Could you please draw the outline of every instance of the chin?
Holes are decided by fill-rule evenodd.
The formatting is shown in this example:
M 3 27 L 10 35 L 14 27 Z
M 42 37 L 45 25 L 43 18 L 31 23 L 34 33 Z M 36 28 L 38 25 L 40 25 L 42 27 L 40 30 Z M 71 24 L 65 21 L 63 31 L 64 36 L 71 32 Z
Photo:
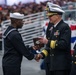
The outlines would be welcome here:
M 23 28 L 21 27 L 23 26 L 19 27 L 17 28 Z
M 22 28 L 23 26 L 24 25 L 19 25 L 18 28 Z
M 17 26 L 17 28 L 22 28 L 22 26 Z

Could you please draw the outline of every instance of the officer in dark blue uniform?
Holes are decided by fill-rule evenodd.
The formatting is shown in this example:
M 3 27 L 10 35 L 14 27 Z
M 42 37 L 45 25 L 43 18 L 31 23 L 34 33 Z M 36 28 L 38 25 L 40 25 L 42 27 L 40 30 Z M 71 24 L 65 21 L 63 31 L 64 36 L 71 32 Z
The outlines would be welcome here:
M 65 23 L 62 19 L 62 15 L 64 12 L 61 8 L 61 7 L 55 4 L 48 2 L 50 3 L 46 3 L 48 4 L 47 10 L 47 14 L 51 24 L 52 23 L 53 23 L 53 27 L 52 25 L 48 28 L 49 30 L 47 32 L 46 38 L 43 38 L 38 41 L 46 45 L 47 46 L 43 49 L 45 50 L 42 50 L 41 54 L 38 54 L 39 59 L 41 58 L 45 58 L 46 64 L 47 65 L 46 70 L 46 75 L 69 75 L 71 67 L 71 54 L 70 49 L 71 51 L 70 47 L 71 43 L 71 31 L 69 25 Z
M 21 69 L 21 64 L 23 55 L 24 56 L 29 60 L 30 60 L 34 59 L 35 55 L 30 51 L 37 48 L 33 47 L 25 46 L 20 33 L 18 32 L 18 28 L 21 28 L 23 25 L 23 21 L 24 15 L 19 13 L 10 13 L 11 23 L 11 24 L 6 30 L 4 33 L 4 37 L 3 35 L 4 39 L 4 55 L 2 60 L 3 74 L 4 75 L 20 75 Z
M 72 66 L 70 75 L 76 75 L 76 45 L 75 43 L 74 50 L 72 62 Z

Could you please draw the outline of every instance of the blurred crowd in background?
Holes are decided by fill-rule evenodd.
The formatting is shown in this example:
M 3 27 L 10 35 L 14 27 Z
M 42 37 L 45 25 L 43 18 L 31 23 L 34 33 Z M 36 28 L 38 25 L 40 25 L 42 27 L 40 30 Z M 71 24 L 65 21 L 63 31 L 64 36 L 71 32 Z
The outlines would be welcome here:
M 18 4 L 13 4 L 12 6 L 6 5 L 0 5 L 0 23 L 5 20 L 8 20 L 9 18 L 9 13 L 12 12 L 19 12 L 25 15 L 25 16 L 30 14 L 39 13 L 37 12 L 42 12 L 45 8 L 47 1 L 45 2 L 40 2 L 40 4 L 34 3 L 36 2 L 27 3 L 27 4 L 19 2 Z M 63 9 L 74 9 L 75 8 L 73 4 L 75 1 L 76 3 L 76 0 L 61 0 L 63 1 L 59 0 L 47 0 L 49 1 L 59 5 L 62 6 Z M 69 8 L 66 6 L 70 5 Z

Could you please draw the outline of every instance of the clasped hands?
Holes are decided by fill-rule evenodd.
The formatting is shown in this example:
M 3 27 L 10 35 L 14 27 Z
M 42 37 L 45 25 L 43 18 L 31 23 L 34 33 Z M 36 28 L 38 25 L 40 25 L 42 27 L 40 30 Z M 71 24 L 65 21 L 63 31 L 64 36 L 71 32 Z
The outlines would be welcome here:
M 38 41 L 43 44 L 47 44 L 48 42 L 49 41 L 45 38 L 43 37 L 39 37 L 42 39 L 38 40 Z M 35 55 L 35 59 L 38 63 L 39 61 L 39 60 L 44 56 L 40 53 Z M 35 50 L 38 50 L 39 49 L 39 45 L 35 45 L 37 46 L 33 46 L 34 51 Z
M 43 57 L 42 54 L 38 53 L 40 54 L 36 54 L 34 59 L 38 62 L 39 62 L 39 60 Z
M 43 57 L 41 53 L 38 53 L 37 55 L 36 53 L 34 58 L 38 63 L 39 61 L 42 57 Z M 38 50 L 39 49 L 38 45 L 36 46 L 32 46 L 33 50 Z

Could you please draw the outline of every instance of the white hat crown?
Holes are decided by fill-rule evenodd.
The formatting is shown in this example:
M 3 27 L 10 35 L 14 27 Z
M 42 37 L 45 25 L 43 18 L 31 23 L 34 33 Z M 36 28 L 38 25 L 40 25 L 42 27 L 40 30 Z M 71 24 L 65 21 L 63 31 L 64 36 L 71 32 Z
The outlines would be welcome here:
M 47 1 L 47 5 L 46 5 L 49 9 L 49 11 L 54 12 L 59 12 L 64 13 L 64 11 L 62 9 L 59 5 L 48 2 Z
M 21 19 L 23 19 L 24 18 L 24 14 L 21 14 L 17 12 L 13 13 L 10 13 L 10 18 Z
M 47 1 L 47 6 L 50 7 L 56 7 L 61 8 L 59 5 L 48 2 Z

